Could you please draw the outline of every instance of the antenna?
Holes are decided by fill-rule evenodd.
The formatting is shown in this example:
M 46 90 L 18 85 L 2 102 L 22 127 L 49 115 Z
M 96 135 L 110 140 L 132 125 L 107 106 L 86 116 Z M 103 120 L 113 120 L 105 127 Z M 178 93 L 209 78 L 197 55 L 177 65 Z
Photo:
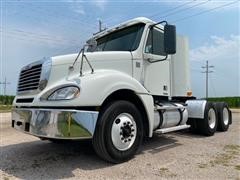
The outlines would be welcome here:
M 103 21 L 99 19 L 98 21 L 99 27 L 99 31 L 95 33 L 92 34 L 95 35 L 102 32 L 103 30 L 104 32 L 107 28 L 106 25 L 103 29 Z

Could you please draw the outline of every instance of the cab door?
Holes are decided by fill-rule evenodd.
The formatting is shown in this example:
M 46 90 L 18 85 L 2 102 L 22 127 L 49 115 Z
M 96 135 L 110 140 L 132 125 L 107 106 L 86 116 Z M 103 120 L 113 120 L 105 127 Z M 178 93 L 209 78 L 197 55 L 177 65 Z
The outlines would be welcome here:
M 154 27 L 149 29 L 147 37 L 145 44 L 143 55 L 144 61 L 143 59 L 144 67 L 144 85 L 147 90 L 153 95 L 166 96 L 170 96 L 170 58 L 165 59 L 167 60 L 162 61 L 160 61 L 167 57 L 166 56 L 164 49 L 164 35 L 163 30 L 157 27 Z

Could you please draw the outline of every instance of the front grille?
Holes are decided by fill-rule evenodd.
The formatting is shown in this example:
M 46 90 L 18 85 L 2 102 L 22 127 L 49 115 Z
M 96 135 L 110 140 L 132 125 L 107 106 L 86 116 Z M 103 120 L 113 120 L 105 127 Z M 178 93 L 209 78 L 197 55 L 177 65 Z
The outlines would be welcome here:
M 21 92 L 33 90 L 37 90 L 39 86 L 40 76 L 41 76 L 42 64 L 37 64 L 39 65 L 34 65 L 29 68 L 25 69 L 22 70 L 20 74 L 18 85 L 18 92 Z

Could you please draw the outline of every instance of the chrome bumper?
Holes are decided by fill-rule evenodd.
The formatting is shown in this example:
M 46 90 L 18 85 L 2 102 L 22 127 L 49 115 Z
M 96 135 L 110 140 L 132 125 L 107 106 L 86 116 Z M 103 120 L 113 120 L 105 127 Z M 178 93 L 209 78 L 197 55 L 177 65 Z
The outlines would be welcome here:
M 98 116 L 98 112 L 96 111 L 69 110 L 63 109 L 33 109 L 21 108 L 17 108 L 12 110 L 12 127 L 23 132 L 39 137 L 51 138 L 64 139 L 79 139 L 92 138 L 95 128 Z

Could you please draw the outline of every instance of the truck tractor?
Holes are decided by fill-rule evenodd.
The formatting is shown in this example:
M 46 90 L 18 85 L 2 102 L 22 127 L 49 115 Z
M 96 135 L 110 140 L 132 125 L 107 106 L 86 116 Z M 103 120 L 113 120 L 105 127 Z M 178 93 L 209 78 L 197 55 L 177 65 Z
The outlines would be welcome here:
M 227 131 L 229 126 L 232 122 L 232 117 L 228 105 L 224 102 L 213 103 L 206 100 L 197 99 L 192 93 L 190 83 L 188 38 L 176 34 L 176 27 L 165 21 L 155 22 L 142 16 L 120 24 L 111 28 L 95 34 L 88 40 L 78 53 L 44 58 L 22 67 L 19 77 L 16 95 L 13 103 L 12 118 L 12 127 L 23 132 L 52 142 L 70 140 L 91 139 L 94 150 L 102 159 L 114 163 L 120 163 L 131 159 L 137 152 L 144 138 L 151 138 L 155 132 L 161 134 L 186 129 L 208 136 L 213 136 L 216 130 Z

